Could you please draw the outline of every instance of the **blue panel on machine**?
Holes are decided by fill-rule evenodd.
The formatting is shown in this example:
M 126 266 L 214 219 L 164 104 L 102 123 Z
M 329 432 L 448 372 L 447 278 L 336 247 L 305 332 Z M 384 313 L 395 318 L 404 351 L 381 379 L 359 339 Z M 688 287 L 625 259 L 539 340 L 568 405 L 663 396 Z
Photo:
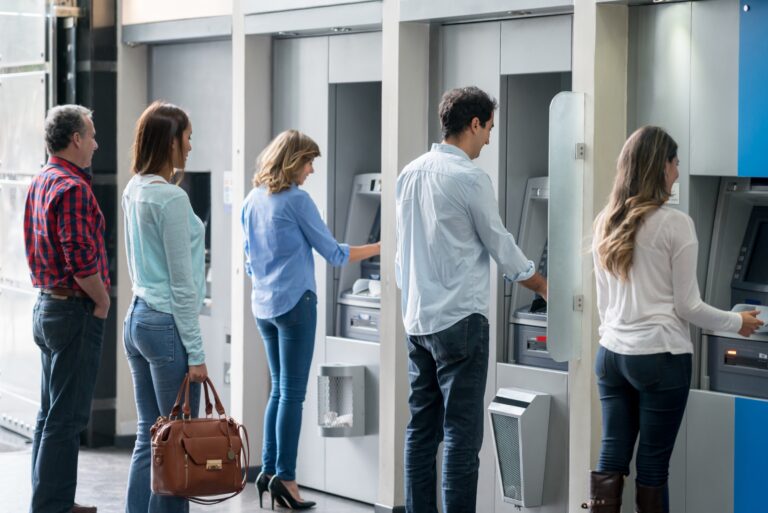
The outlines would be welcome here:
M 765 442 L 766 425 L 768 427 L 768 402 L 764 401 L 737 397 L 735 403 L 734 480 L 734 513 L 768 513 L 768 503 L 765 499 L 765 492 L 768 487 L 768 446 Z
M 768 176 L 768 108 L 768 95 L 764 86 L 768 81 L 768 61 L 765 57 L 768 53 L 768 1 L 763 0 L 749 1 L 741 0 L 739 54 L 739 116 L 738 139 L 738 176 L 761 177 Z

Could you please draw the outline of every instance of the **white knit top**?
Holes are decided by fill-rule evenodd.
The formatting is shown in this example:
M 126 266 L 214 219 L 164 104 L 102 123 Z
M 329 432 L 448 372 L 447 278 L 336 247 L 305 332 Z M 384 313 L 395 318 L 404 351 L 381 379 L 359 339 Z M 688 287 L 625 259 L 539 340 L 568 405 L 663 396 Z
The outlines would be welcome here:
M 692 353 L 693 347 L 690 337 L 689 322 L 708 330 L 736 332 L 742 327 L 741 315 L 711 307 L 702 301 L 697 280 L 698 243 L 693 222 L 686 214 L 668 207 L 663 207 L 648 215 L 636 234 L 633 262 L 628 281 L 623 282 L 600 267 L 596 249 L 597 236 L 593 242 L 593 255 L 597 286 L 597 301 L 601 324 L 599 330 L 601 345 L 618 354 L 648 354 L 669 352 L 673 354 Z

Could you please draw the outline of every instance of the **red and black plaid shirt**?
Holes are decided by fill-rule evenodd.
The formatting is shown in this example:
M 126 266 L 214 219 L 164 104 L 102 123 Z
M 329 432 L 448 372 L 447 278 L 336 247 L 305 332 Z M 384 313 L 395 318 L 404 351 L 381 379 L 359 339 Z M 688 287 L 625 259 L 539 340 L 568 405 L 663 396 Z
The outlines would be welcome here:
M 91 188 L 91 176 L 70 162 L 58 157 L 51 157 L 46 166 L 32 181 L 26 198 L 24 228 L 26 253 L 33 285 L 38 288 L 53 288 L 60 287 L 81 290 L 73 277 L 83 278 L 98 272 L 108 289 L 110 285 L 107 257 L 104 240 L 105 220 Z

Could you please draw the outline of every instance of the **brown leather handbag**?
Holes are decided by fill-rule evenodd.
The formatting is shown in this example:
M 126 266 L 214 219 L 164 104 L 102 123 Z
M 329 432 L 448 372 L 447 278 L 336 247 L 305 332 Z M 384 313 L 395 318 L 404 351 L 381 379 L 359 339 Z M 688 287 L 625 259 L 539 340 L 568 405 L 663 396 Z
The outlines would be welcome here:
M 200 504 L 216 504 L 238 495 L 246 487 L 246 472 L 248 468 L 250 451 L 247 432 L 245 427 L 226 415 L 218 395 L 209 378 L 202 383 L 205 394 L 206 416 L 202 418 L 192 418 L 189 402 L 190 379 L 187 375 L 181 385 L 174 405 L 168 417 L 160 417 L 151 428 L 152 464 L 151 471 L 152 492 L 158 495 L 179 496 Z M 218 416 L 213 418 L 213 408 L 209 396 L 209 388 L 213 395 Z M 225 497 L 209 497 L 227 494 Z

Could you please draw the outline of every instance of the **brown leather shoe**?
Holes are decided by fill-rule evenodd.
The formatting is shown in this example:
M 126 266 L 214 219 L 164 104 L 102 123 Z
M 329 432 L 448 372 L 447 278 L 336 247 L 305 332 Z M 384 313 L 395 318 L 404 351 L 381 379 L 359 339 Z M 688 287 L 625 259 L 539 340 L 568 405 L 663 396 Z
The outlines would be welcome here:
M 97 507 L 93 506 L 86 506 L 75 503 L 71 509 L 71 513 L 97 513 Z

